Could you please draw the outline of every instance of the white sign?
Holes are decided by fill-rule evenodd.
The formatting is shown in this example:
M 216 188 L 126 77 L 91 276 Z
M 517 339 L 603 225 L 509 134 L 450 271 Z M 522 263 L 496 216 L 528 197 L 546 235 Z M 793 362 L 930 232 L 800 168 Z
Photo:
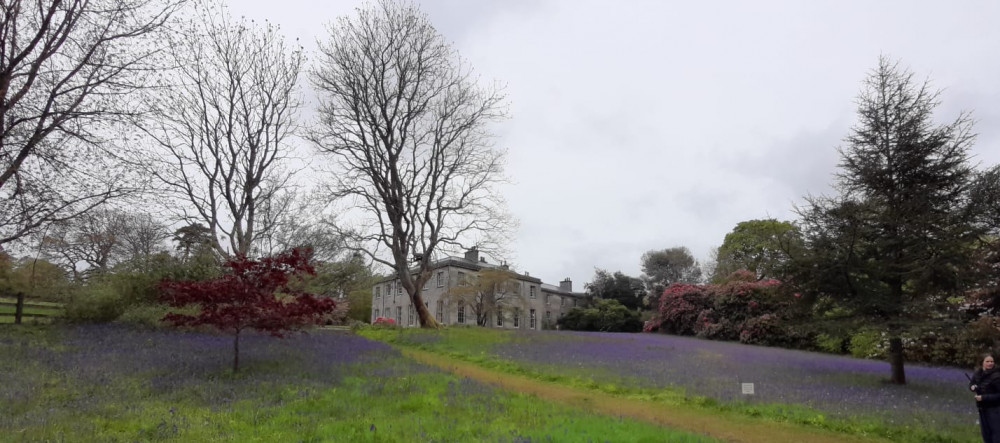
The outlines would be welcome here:
M 752 383 L 742 383 L 741 386 L 742 390 L 742 394 L 749 395 L 753 395 L 754 393 L 754 384 Z

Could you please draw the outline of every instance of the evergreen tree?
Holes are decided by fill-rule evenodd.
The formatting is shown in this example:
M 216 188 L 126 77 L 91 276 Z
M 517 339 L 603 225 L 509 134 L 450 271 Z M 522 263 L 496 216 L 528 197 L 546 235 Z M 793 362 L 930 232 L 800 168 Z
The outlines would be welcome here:
M 840 195 L 836 198 L 812 198 L 800 213 L 811 256 L 799 263 L 807 284 L 819 296 L 829 296 L 855 316 L 887 326 L 892 383 L 905 384 L 901 334 L 906 327 L 931 315 L 946 296 L 963 290 L 970 286 L 971 246 L 984 234 L 975 222 L 978 206 L 970 204 L 968 192 L 975 175 L 968 156 L 975 137 L 970 116 L 964 113 L 948 124 L 935 124 L 932 117 L 940 93 L 931 89 L 928 82 L 916 82 L 912 73 L 884 57 L 868 77 L 858 98 L 858 122 L 839 150 L 841 157 L 837 185 Z

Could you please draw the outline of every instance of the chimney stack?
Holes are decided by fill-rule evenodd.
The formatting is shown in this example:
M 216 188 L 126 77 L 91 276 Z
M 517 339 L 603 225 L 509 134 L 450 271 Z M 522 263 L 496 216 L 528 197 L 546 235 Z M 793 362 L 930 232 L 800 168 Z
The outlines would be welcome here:
M 566 279 L 560 282 L 560 290 L 568 292 L 572 292 L 572 283 L 571 279 L 568 277 Z
M 479 258 L 479 252 L 476 246 L 474 246 L 467 250 L 464 257 L 465 259 L 475 263 L 480 261 Z

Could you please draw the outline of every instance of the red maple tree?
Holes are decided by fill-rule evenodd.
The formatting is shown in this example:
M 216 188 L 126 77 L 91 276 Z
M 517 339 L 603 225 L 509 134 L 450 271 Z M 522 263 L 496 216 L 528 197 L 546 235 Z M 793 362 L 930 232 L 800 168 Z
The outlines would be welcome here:
M 292 277 L 305 274 L 315 275 L 315 268 L 309 263 L 308 251 L 296 249 L 286 253 L 257 260 L 239 257 L 229 261 L 223 266 L 228 270 L 222 277 L 207 281 L 166 281 L 160 284 L 161 300 L 172 307 L 199 306 L 201 311 L 195 315 L 172 313 L 166 315 L 163 320 L 178 326 L 198 326 L 207 325 L 234 335 L 234 350 L 233 371 L 237 373 L 239 366 L 239 343 L 240 333 L 247 329 L 261 330 L 281 339 L 287 331 L 301 330 L 305 326 L 320 323 L 337 305 L 330 298 L 319 298 L 291 286 Z

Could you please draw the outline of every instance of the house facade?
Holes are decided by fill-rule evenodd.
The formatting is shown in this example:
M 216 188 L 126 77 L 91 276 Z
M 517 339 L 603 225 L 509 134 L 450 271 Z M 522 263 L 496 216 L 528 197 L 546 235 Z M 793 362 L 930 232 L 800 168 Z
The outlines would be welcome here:
M 439 323 L 447 325 L 478 325 L 488 327 L 510 329 L 555 329 L 558 318 L 583 301 L 584 293 L 573 292 L 571 279 L 566 278 L 558 286 L 546 284 L 526 272 L 522 274 L 510 271 L 506 265 L 488 263 L 475 247 L 467 251 L 463 257 L 449 257 L 432 263 L 432 275 L 422 290 L 422 297 L 426 307 Z M 377 282 L 372 289 L 372 323 L 379 317 L 392 319 L 399 325 L 405 327 L 419 327 L 419 319 L 408 295 L 397 278 L 391 277 Z M 504 270 L 509 278 L 504 281 L 504 295 L 484 294 L 475 283 L 486 270 Z M 482 303 L 483 296 L 489 303 Z

